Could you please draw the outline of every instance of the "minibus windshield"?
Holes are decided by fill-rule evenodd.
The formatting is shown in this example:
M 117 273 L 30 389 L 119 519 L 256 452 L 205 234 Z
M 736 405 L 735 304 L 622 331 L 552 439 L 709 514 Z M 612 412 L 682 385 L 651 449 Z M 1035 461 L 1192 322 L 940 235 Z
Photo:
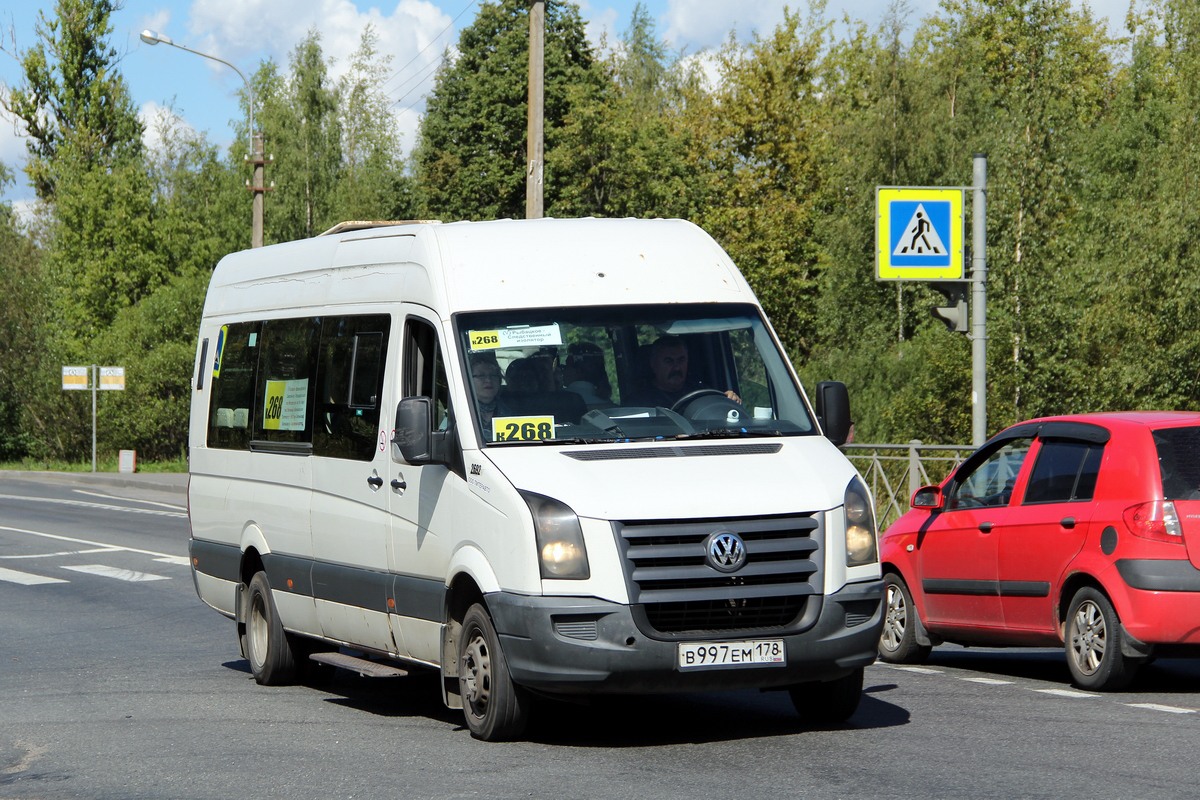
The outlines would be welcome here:
M 471 414 L 484 442 L 493 445 L 585 443 L 636 440 L 806 435 L 817 432 L 813 417 L 757 307 L 749 304 L 640 305 L 508 310 L 457 314 L 454 319 L 459 356 L 468 376 Z

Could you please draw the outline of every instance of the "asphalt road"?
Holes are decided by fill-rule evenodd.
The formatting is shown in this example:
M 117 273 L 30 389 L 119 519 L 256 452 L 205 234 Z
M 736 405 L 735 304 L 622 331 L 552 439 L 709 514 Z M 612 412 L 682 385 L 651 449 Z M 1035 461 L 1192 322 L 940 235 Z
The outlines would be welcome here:
M 458 714 L 442 708 L 433 676 L 371 681 L 341 671 L 328 686 L 259 687 L 238 652 L 233 623 L 203 605 L 195 595 L 186 561 L 187 524 L 180 476 L 56 476 L 0 473 L 0 798 L 412 797 L 417 798 L 830 798 L 1195 797 L 1195 755 L 1200 746 L 1200 661 L 1163 659 L 1146 668 L 1128 692 L 1104 695 L 1074 691 L 1059 651 L 940 648 L 923 668 L 870 667 L 862 706 L 848 724 L 824 729 L 804 726 L 784 694 L 751 692 L 607 699 L 592 705 L 544 704 L 525 742 L 488 745 L 471 739 Z

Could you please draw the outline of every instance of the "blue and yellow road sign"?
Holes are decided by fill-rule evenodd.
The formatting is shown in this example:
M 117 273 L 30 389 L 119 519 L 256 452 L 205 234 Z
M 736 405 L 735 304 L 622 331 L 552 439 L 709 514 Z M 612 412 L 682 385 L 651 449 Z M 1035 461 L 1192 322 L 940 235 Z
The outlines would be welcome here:
M 907 187 L 878 187 L 877 195 L 876 246 L 877 280 L 961 280 L 965 277 L 963 189 Z

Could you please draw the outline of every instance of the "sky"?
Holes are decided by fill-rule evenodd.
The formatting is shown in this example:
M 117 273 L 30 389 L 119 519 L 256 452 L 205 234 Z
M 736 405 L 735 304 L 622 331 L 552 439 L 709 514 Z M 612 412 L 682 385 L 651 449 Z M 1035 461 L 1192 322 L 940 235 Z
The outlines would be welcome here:
M 113 17 L 110 43 L 119 53 L 121 72 L 146 126 L 148 144 L 154 144 L 154 121 L 168 108 L 223 149 L 233 142 L 232 123 L 240 112 L 237 92 L 244 86 L 234 69 L 168 45 L 148 45 L 140 40 L 140 32 L 149 28 L 189 48 L 223 59 L 249 77 L 261 62 L 269 57 L 286 70 L 292 49 L 314 26 L 320 33 L 323 52 L 333 60 L 332 76 L 340 77 L 368 22 L 373 24 L 380 38 L 380 51 L 392 54 L 391 74 L 383 89 L 392 100 L 407 150 L 413 145 L 416 127 L 435 71 L 447 48 L 457 43 L 460 30 L 474 20 L 480 0 L 123 0 Z M 769 33 L 783 18 L 784 8 L 807 9 L 807 0 L 642 0 L 660 35 L 673 51 L 694 54 L 719 47 L 734 29 L 743 42 L 756 32 Z M 18 0 L 0 9 L 0 93 L 24 83 L 16 54 L 35 45 L 39 11 L 53 19 L 54 0 Z M 627 29 L 636 0 L 576 0 L 592 41 L 615 40 Z M 0 120 L 0 160 L 17 175 L 17 183 L 6 188 L 0 199 L 20 205 L 34 197 L 21 169 L 26 159 L 25 141 L 18 123 L 6 117 Z M 825 17 L 839 21 L 845 14 L 874 23 L 881 19 L 891 0 L 827 0 Z M 1131 0 L 1072 0 L 1089 7 L 1097 18 L 1107 18 L 1114 32 L 1120 31 Z M 908 0 L 911 26 L 937 10 L 937 0 Z

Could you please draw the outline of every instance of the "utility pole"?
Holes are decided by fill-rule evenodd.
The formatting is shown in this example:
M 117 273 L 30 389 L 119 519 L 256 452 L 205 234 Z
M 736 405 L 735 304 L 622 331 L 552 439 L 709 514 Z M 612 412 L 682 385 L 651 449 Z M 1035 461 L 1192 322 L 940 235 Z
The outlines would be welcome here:
M 545 0 L 531 0 L 528 77 L 529 90 L 528 99 L 526 189 L 526 219 L 542 218 L 544 209 L 543 194 L 544 154 L 544 50 Z
M 972 445 L 978 447 L 987 440 L 987 408 L 986 353 L 987 331 L 986 319 L 987 275 L 986 248 L 986 210 L 987 158 L 985 154 L 975 154 L 973 161 L 973 203 L 972 216 L 973 230 L 971 283 L 973 296 L 972 303 L 971 335 L 972 347 Z
M 258 248 L 263 246 L 264 227 L 264 196 L 266 189 L 264 182 L 264 170 L 265 162 L 263 133 L 259 130 L 252 132 L 252 152 L 248 159 L 253 167 L 253 183 L 248 187 L 253 194 L 252 203 L 252 248 Z M 253 99 L 251 94 L 251 104 Z
M 141 41 L 152 46 L 162 43 L 219 63 L 231 68 L 243 81 L 248 96 L 249 116 L 249 129 L 251 141 L 251 153 L 245 158 L 253 166 L 253 182 L 247 181 L 247 188 L 252 191 L 252 248 L 263 247 L 263 235 L 264 195 L 267 190 L 264 175 L 265 157 L 262 131 L 255 128 L 255 99 L 252 85 L 240 69 L 230 62 L 218 57 L 175 42 L 169 37 L 148 29 L 140 34 Z

